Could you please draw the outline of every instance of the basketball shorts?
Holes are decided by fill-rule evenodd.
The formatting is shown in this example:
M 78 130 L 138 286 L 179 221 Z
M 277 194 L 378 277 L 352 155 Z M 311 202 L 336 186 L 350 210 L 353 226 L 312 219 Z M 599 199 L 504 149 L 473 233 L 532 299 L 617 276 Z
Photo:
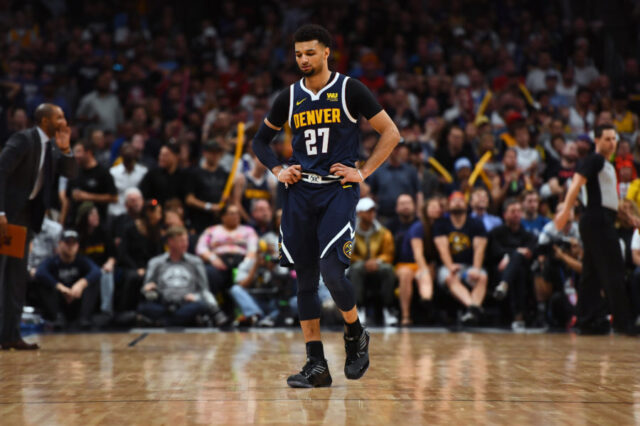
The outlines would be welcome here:
M 359 199 L 360 189 L 358 183 L 348 183 L 341 185 L 339 181 L 325 184 L 319 184 L 300 181 L 285 190 L 282 202 L 282 215 L 279 246 L 281 266 L 314 264 L 335 250 L 343 263 L 349 266 L 355 232 L 355 208 Z

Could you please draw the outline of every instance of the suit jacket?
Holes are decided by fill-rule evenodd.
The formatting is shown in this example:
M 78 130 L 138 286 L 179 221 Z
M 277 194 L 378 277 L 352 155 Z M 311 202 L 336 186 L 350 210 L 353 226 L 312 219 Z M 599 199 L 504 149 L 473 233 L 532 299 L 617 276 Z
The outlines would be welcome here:
M 60 152 L 52 138 L 49 144 L 51 163 L 47 176 L 43 176 L 43 183 L 42 188 L 34 200 L 29 200 L 39 172 L 42 145 L 37 128 L 33 127 L 13 134 L 8 140 L 0 154 L 0 210 L 5 212 L 8 222 L 27 226 L 36 232 L 40 231 L 45 211 L 49 206 L 45 204 L 43 193 L 47 190 L 53 191 L 52 196 L 58 192 L 52 186 L 56 172 L 72 179 L 77 173 L 77 164 L 72 154 L 67 155 Z M 43 163 L 43 174 L 47 171 L 46 165 Z

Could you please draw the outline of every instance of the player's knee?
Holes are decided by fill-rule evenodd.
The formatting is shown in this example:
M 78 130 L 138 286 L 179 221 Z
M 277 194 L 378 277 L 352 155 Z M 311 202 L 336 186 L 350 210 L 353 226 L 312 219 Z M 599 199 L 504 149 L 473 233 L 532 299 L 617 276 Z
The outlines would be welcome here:
M 345 279 L 345 271 L 347 266 L 338 259 L 333 256 L 326 259 L 322 259 L 320 262 L 320 271 L 322 275 L 324 281 L 328 288 L 332 285 L 337 285 Z
M 317 267 L 318 266 L 310 265 L 308 267 L 302 266 L 297 266 L 296 270 L 298 285 L 298 293 L 306 291 L 311 292 L 317 292 L 319 283 L 319 273 Z

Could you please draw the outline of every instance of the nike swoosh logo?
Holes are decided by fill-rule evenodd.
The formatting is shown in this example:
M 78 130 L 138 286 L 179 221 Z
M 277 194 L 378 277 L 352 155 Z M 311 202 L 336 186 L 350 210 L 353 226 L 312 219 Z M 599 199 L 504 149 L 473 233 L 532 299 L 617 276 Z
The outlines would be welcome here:
M 300 105 L 300 104 L 306 100 L 308 98 L 305 98 L 301 100 L 296 102 L 296 106 Z

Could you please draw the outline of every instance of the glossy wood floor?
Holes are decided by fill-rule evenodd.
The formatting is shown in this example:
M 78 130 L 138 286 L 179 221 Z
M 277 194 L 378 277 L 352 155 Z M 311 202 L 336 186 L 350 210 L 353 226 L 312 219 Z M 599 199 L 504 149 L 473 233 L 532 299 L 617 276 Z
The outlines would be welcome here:
M 330 424 L 334 425 L 495 424 L 586 424 L 631 424 L 640 422 L 640 340 L 621 336 L 585 337 L 564 334 L 554 335 L 435 333 L 401 330 L 396 332 L 372 331 L 370 369 L 361 381 L 347 381 L 342 373 L 344 357 L 341 333 L 324 333 L 325 350 L 333 378 L 332 388 L 304 390 L 287 388 L 286 375 L 297 371 L 304 363 L 304 348 L 299 331 L 271 331 L 219 333 L 177 333 L 141 335 L 137 333 L 33 336 L 44 348 L 37 352 L 0 352 L 0 425 L 36 424 L 59 425 L 126 424 Z

